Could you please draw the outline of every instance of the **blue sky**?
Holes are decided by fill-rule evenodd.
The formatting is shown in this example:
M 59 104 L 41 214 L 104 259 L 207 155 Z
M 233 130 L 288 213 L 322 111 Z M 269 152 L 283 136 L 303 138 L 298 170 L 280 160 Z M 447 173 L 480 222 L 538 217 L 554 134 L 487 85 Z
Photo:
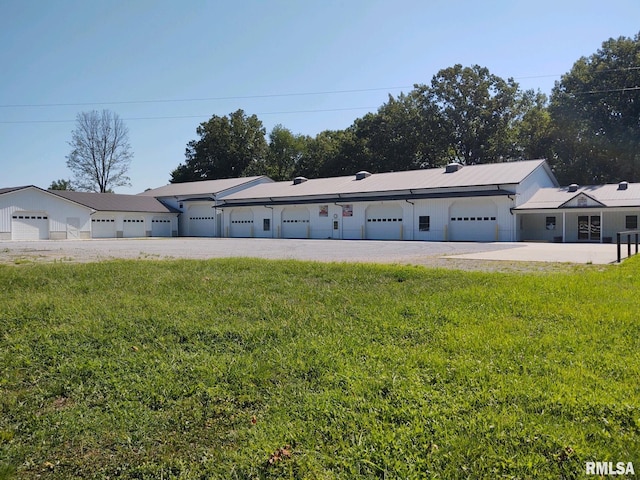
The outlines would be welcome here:
M 502 0 L 239 0 L 217 1 L 191 0 L 0 0 L 0 187 L 34 184 L 47 189 L 53 180 L 72 177 L 65 159 L 77 112 L 110 108 L 126 122 L 134 155 L 129 173 L 132 187 L 115 189 L 119 193 L 136 193 L 168 183 L 171 171 L 184 161 L 185 144 L 196 138 L 196 127 L 213 115 L 226 115 L 240 108 L 259 117 L 268 131 L 279 123 L 294 132 L 314 136 L 322 130 L 347 128 L 357 118 L 377 109 L 392 95 L 411 90 L 415 83 L 428 83 L 439 70 L 459 63 L 465 66 L 479 65 L 504 78 L 513 77 L 524 88 L 550 93 L 554 83 L 582 56 L 594 54 L 608 37 L 633 36 L 640 31 L 640 2 L 636 0 L 538 0 L 534 1 Z

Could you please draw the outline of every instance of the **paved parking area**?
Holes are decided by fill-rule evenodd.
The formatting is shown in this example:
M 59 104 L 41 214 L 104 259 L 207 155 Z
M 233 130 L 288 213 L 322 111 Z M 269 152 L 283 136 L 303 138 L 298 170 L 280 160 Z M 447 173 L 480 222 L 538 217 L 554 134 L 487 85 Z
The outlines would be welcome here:
M 211 238 L 145 238 L 141 239 L 105 239 L 24 242 L 0 241 L 0 263 L 15 263 L 21 261 L 54 261 L 87 262 L 120 258 L 127 259 L 159 259 L 182 258 L 203 259 L 233 257 L 243 257 L 340 262 L 364 262 L 410 264 L 455 268 L 488 270 L 521 269 L 525 263 L 540 265 L 555 263 L 592 264 L 606 264 L 616 262 L 616 245 L 608 244 L 498 243 L 432 242 L 397 241 L 265 239 Z

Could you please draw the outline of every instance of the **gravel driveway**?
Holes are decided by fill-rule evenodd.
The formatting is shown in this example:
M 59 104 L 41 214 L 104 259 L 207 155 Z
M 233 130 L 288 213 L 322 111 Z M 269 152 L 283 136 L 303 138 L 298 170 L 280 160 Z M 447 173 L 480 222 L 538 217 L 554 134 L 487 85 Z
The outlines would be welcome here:
M 243 257 L 338 262 L 362 262 L 407 264 L 473 270 L 545 270 L 566 267 L 566 263 L 590 264 L 603 264 L 615 262 L 617 246 L 601 244 L 481 243 L 343 240 L 250 239 L 228 238 L 145 238 L 141 239 L 104 239 L 26 242 L 12 241 L 0 241 L 0 263 L 11 264 L 30 262 L 89 262 L 113 259 L 163 259 L 180 258 L 203 259 L 231 257 Z

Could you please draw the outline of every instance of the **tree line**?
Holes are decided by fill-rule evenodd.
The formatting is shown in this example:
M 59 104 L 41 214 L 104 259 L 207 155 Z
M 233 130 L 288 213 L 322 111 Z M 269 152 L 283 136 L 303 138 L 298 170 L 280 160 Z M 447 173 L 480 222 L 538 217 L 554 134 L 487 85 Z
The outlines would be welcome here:
M 373 173 L 436 167 L 456 162 L 468 165 L 546 158 L 561 184 L 578 183 L 583 185 L 640 180 L 640 33 L 631 38 L 621 37 L 605 41 L 596 53 L 577 60 L 569 71 L 556 82 L 550 96 L 531 90 L 522 90 L 517 82 L 494 75 L 485 67 L 456 65 L 439 71 L 428 84 L 416 84 L 411 91 L 392 96 L 374 113 L 368 113 L 343 130 L 326 130 L 313 137 L 294 133 L 283 125 L 276 125 L 268 134 L 260 119 L 241 110 L 222 116 L 214 115 L 196 128 L 197 138 L 187 144 L 184 162 L 170 173 L 171 183 L 259 175 L 266 175 L 278 181 L 303 176 L 311 178 L 349 175 L 363 169 Z M 73 149 L 67 160 L 80 188 L 103 192 L 128 183 L 126 173 L 131 157 L 126 128 L 118 117 L 91 112 L 78 115 L 78 125 L 70 144 Z M 67 188 L 66 181 L 52 183 L 52 187 Z
M 523 91 L 513 79 L 504 79 L 477 65 L 466 67 L 458 65 L 438 71 L 429 84 L 416 84 L 411 91 L 392 96 L 377 111 L 357 119 L 347 129 L 323 131 L 314 137 L 295 134 L 282 125 L 275 126 L 268 135 L 259 117 L 238 110 L 226 116 L 214 116 L 197 127 L 198 138 L 187 143 L 184 162 L 171 173 L 171 182 L 180 182 L 265 174 L 276 180 L 288 180 L 296 176 L 317 177 L 347 175 L 363 169 L 374 173 L 435 167 L 456 161 L 466 165 L 546 158 L 561 183 L 595 184 L 621 181 L 640 182 L 640 33 L 632 38 L 622 37 L 605 41 L 595 54 L 577 60 L 571 70 L 556 82 L 550 97 L 532 90 Z

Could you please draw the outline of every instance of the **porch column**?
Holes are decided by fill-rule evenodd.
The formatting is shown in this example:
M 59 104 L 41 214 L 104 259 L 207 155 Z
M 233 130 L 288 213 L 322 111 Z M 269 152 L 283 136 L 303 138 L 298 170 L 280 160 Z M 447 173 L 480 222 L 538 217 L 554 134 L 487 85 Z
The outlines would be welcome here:
M 563 211 L 562 214 L 562 221 L 563 225 L 562 234 L 562 243 L 565 243 L 566 227 L 566 211 Z

